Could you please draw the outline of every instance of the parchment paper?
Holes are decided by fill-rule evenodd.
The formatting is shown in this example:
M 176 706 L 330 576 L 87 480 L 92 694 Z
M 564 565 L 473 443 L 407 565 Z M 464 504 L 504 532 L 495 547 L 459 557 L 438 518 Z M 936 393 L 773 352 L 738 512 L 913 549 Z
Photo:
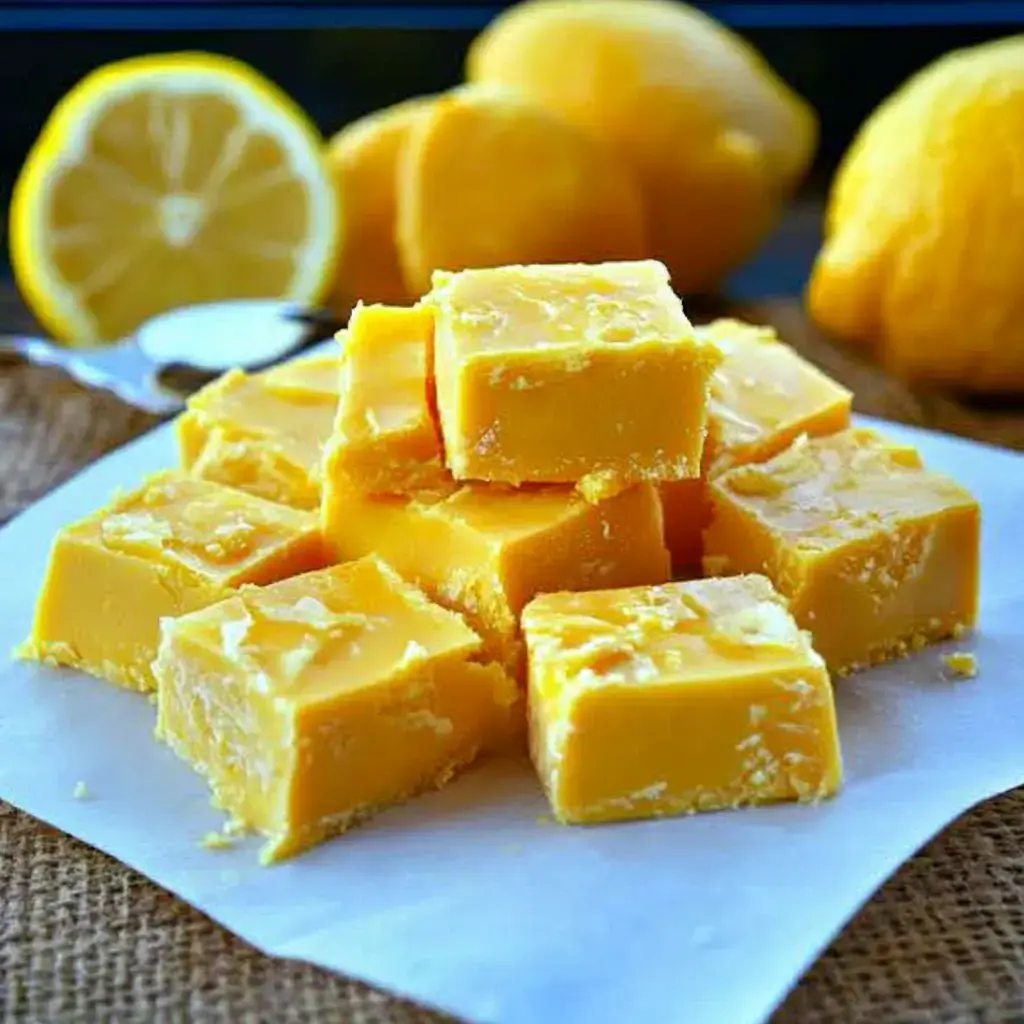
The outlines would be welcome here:
M 199 838 L 222 823 L 201 780 L 151 737 L 155 710 L 146 699 L 76 673 L 0 661 L 0 797 L 126 862 L 270 954 L 307 959 L 478 1022 L 615 1022 L 645 1020 L 738 1024 L 763 1021 L 824 945 L 887 876 L 943 826 L 974 804 L 1024 781 L 1024 456 L 885 424 L 876 424 L 919 445 L 931 466 L 954 474 L 982 499 L 984 512 L 982 627 L 976 636 L 837 684 L 848 784 L 838 799 L 818 807 L 791 806 L 586 829 L 551 825 L 540 790 L 525 763 L 495 762 L 471 771 L 447 789 L 386 813 L 368 825 L 277 868 L 259 868 L 254 838 L 219 852 L 199 847 Z M 25 637 L 52 536 L 60 526 L 100 506 L 112 490 L 176 460 L 172 434 L 164 427 L 100 462 L 0 531 L 0 653 Z M 941 654 L 973 649 L 981 666 L 977 680 L 944 679 Z M 89 797 L 74 798 L 80 781 Z

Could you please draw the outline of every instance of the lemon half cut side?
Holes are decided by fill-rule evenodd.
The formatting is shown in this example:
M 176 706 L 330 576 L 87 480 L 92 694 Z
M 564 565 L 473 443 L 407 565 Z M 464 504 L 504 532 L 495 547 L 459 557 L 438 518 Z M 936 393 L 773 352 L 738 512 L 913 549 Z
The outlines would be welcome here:
M 86 346 L 125 337 L 148 318 L 175 307 L 233 298 L 272 297 L 308 304 L 319 302 L 331 280 L 341 231 L 339 205 L 316 126 L 284 92 L 244 63 L 211 53 L 176 53 L 123 60 L 86 75 L 55 108 L 28 157 L 15 186 L 10 213 L 11 262 L 19 288 L 41 324 L 59 341 Z

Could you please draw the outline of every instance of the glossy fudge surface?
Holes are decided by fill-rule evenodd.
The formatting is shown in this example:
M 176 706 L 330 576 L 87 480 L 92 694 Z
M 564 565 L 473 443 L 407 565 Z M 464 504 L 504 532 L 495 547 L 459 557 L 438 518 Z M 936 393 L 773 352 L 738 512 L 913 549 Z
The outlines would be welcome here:
M 766 578 L 755 575 L 578 594 L 543 594 L 528 605 L 522 619 L 529 652 L 530 744 L 533 758 L 557 818 L 569 824 L 716 810 L 782 800 L 815 801 L 836 791 L 842 772 L 831 685 L 825 666 Z
M 398 498 L 370 498 L 333 475 L 325 491 L 323 518 L 325 541 L 332 556 L 340 560 L 376 553 L 441 604 L 462 613 L 487 642 L 490 650 L 516 674 L 521 674 L 522 651 L 518 614 L 536 593 L 561 589 L 586 589 L 666 581 L 669 577 L 669 558 L 664 546 L 661 505 L 657 490 L 652 485 L 639 485 L 594 505 L 586 501 L 570 486 L 513 488 L 484 484 L 459 485 L 450 480 L 446 487 Z
M 703 531 L 709 522 L 710 506 L 706 489 L 707 479 L 737 465 L 766 460 L 781 451 L 802 434 L 821 437 L 849 427 L 852 393 L 802 358 L 795 350 L 779 341 L 775 330 L 730 319 L 721 319 L 694 329 L 699 336 L 716 345 L 724 357 L 711 378 L 708 407 L 708 433 L 700 480 L 673 481 L 662 484 L 667 543 L 673 559 L 673 569 L 677 576 L 700 576 Z
M 344 474 L 349 484 L 368 494 L 402 494 L 410 490 L 439 485 L 446 477 L 442 444 L 433 409 L 433 376 L 431 363 L 433 318 L 429 310 L 419 307 L 357 306 L 352 315 L 341 361 L 340 393 L 336 422 L 325 452 L 324 474 Z
M 338 399 L 339 369 L 337 354 L 301 358 L 256 375 L 233 369 L 189 398 L 187 410 L 176 423 L 182 467 L 194 475 L 237 488 L 278 503 L 313 511 L 319 506 L 322 447 L 331 434 Z
M 670 286 L 666 269 L 655 260 L 591 265 L 517 266 L 434 274 L 433 289 L 425 301 L 435 309 L 435 365 L 438 403 L 449 469 L 457 479 L 510 483 L 574 483 L 592 501 L 608 496 L 636 482 L 698 476 L 704 439 L 708 380 L 720 357 L 716 346 L 697 338 Z
M 780 341 L 774 329 L 726 319 L 696 329 L 698 334 L 721 350 L 723 357 L 711 380 L 708 418 L 710 439 L 707 466 L 712 477 L 732 466 L 764 461 L 786 448 L 800 435 L 825 436 L 849 427 L 852 393 L 799 355 L 794 349 Z
M 377 559 L 370 558 L 296 577 L 267 587 L 246 587 L 215 605 L 164 623 L 155 669 L 158 682 L 158 735 L 210 782 L 218 804 L 243 826 L 266 834 L 265 861 L 281 859 L 344 830 L 382 808 L 447 781 L 454 772 L 493 744 L 519 694 L 514 684 L 497 665 L 479 662 L 483 642 L 459 617 L 436 606 Z
M 55 539 L 31 634 L 21 652 L 27 656 L 80 669 L 134 689 L 153 690 L 151 663 L 156 652 L 160 620 L 210 604 L 245 583 L 266 583 L 323 566 L 324 551 L 316 516 L 219 485 L 170 471 L 155 475 L 136 491 L 116 497 L 109 506 L 61 531 Z
M 977 613 L 979 576 L 980 508 L 972 495 L 948 477 L 926 469 L 914 448 L 891 442 L 874 431 L 854 428 L 831 436 L 798 443 L 766 463 L 735 468 L 711 481 L 712 521 L 704 536 L 704 566 L 707 574 L 765 572 L 788 598 L 797 621 L 813 633 L 815 645 L 833 672 L 844 673 L 894 657 L 974 625 Z

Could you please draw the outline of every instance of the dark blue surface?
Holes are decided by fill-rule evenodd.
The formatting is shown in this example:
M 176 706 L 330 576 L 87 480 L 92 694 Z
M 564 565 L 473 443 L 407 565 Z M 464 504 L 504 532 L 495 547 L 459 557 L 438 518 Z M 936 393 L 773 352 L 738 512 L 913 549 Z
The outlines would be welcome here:
M 0 4 L 0 30 L 105 29 L 232 29 L 244 27 L 270 29 L 299 29 L 345 27 L 479 29 L 508 4 L 480 3 L 419 4 L 269 3 L 209 3 L 180 0 L 160 3 L 106 2 L 53 3 L 46 0 L 25 4 Z M 807 27 L 818 28 L 998 24 L 1009 25 L 1024 23 L 1024 3 L 1013 0 L 946 0 L 942 2 L 859 2 L 841 2 L 767 3 L 711 2 L 698 5 L 723 22 L 737 28 Z
M 784 215 L 778 227 L 753 257 L 731 275 L 723 285 L 722 293 L 735 301 L 750 302 L 772 298 L 801 296 L 804 290 L 816 255 L 821 243 L 820 207 L 816 204 L 795 206 Z

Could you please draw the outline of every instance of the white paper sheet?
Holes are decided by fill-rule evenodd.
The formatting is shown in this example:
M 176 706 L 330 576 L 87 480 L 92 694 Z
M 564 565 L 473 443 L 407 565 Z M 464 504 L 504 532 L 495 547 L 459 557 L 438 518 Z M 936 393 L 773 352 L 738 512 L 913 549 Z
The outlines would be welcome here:
M 145 699 L 80 675 L 18 664 L 0 666 L 0 797 L 126 862 L 268 953 L 313 961 L 476 1021 L 532 1024 L 648 1020 L 735 1024 L 763 1021 L 838 929 L 898 865 L 948 822 L 980 800 L 1024 782 L 1024 458 L 1003 451 L 884 425 L 919 444 L 930 464 L 953 474 L 981 496 L 984 512 L 982 628 L 977 636 L 838 684 L 848 782 L 840 798 L 818 807 L 791 806 L 586 829 L 545 823 L 545 803 L 526 765 L 494 763 L 472 771 L 443 792 L 420 799 L 293 861 L 268 869 L 257 866 L 255 839 L 222 853 L 201 849 L 196 840 L 221 823 L 199 778 L 151 737 L 154 709 Z M 175 460 L 172 436 L 163 428 L 109 457 L 43 501 L 0 533 L 0 651 L 25 637 L 51 538 L 59 526 L 101 505 L 111 490 Z M 956 682 L 942 679 L 941 653 L 973 648 L 980 662 L 980 678 Z M 77 782 L 85 782 L 90 799 L 73 798 Z

